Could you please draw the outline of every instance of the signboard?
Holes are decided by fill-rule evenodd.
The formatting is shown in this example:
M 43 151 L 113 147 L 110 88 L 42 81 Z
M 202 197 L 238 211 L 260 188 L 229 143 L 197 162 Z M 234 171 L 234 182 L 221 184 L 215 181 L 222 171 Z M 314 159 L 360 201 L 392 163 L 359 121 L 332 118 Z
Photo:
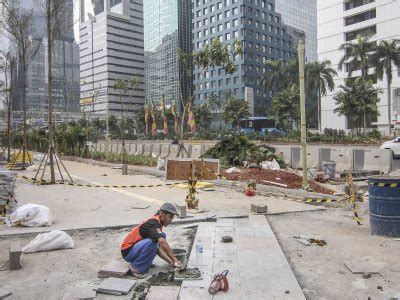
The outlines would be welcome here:
M 108 94 L 108 88 L 101 88 L 94 90 L 94 93 L 95 97 L 102 96 L 104 96 Z M 93 97 L 93 91 L 91 90 L 87 90 L 89 91 L 82 91 L 80 94 L 82 99 L 83 98 Z
M 183 180 L 187 181 L 190 175 L 190 168 L 193 159 L 196 163 L 196 176 L 199 181 L 200 179 L 207 180 L 218 180 L 218 176 L 215 174 L 219 174 L 220 168 L 219 160 L 215 159 L 204 159 L 204 161 L 200 159 L 168 158 L 166 161 L 166 169 L 165 173 L 166 177 L 166 180 Z M 204 169 L 205 168 L 212 171 L 211 172 Z
M 83 105 L 93 104 L 94 100 L 94 98 L 92 97 L 87 97 L 85 98 L 81 98 L 80 100 L 80 104 Z

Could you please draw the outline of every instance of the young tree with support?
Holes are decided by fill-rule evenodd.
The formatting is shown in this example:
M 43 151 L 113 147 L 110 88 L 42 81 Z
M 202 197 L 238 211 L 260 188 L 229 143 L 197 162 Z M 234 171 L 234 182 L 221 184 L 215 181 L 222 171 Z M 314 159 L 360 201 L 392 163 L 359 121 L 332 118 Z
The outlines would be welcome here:
M 34 21 L 32 12 L 23 8 L 18 0 L 1 0 L 2 8 L 3 20 L 2 24 L 4 29 L 11 41 L 16 47 L 17 54 L 19 63 L 22 67 L 22 82 L 21 99 L 23 115 L 23 132 L 22 155 L 22 169 L 25 169 L 26 165 L 27 149 L 27 103 L 26 98 L 27 80 L 26 75 L 28 68 L 36 54 L 41 44 L 41 38 L 37 38 L 34 30 L 33 21 Z
M 50 175 L 50 181 L 55 183 L 55 177 L 54 160 L 56 161 L 62 180 L 63 178 L 58 162 L 63 166 L 71 181 L 72 179 L 64 165 L 59 158 L 55 150 L 54 137 L 53 112 L 53 97 L 52 93 L 53 81 L 52 69 L 53 63 L 52 59 L 54 50 L 55 42 L 61 38 L 63 33 L 62 31 L 66 29 L 68 25 L 68 19 L 69 15 L 65 13 L 65 10 L 67 2 L 64 0 L 36 0 L 37 7 L 38 7 L 45 20 L 47 44 L 47 62 L 48 66 L 47 75 L 48 111 L 48 129 L 49 147 L 47 157 L 49 159 Z M 46 167 L 45 163 L 43 170 L 43 175 Z

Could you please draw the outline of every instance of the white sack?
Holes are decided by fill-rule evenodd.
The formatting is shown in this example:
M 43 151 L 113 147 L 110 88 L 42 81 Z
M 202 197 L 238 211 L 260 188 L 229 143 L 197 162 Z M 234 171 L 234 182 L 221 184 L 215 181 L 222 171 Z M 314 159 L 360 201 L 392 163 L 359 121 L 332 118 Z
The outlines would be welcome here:
M 241 170 L 235 167 L 234 167 L 227 169 L 225 172 L 229 174 L 234 173 L 241 173 Z
M 160 170 L 165 170 L 165 159 L 158 158 L 157 165 L 157 169 Z
M 28 204 L 22 206 L 18 208 L 15 212 L 10 215 L 9 220 L 10 225 L 19 224 L 23 226 L 32 227 L 36 227 L 47 226 L 52 225 L 53 220 L 53 216 L 49 208 L 46 207 L 46 206 L 28 203 Z
M 69 249 L 74 248 L 74 243 L 72 238 L 68 234 L 63 231 L 56 230 L 46 233 L 40 234 L 33 239 L 30 243 L 22 248 L 23 253 L 30 253 L 43 251 L 47 251 L 61 249 Z

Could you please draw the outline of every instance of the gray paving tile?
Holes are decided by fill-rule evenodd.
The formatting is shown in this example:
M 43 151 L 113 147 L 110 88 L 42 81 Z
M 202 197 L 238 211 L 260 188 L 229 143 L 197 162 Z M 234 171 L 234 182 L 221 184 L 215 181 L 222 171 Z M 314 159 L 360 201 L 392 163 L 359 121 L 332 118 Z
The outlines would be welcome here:
M 146 300 L 176 300 L 178 297 L 179 292 L 181 287 L 177 286 L 151 286 L 151 287 L 146 297 Z

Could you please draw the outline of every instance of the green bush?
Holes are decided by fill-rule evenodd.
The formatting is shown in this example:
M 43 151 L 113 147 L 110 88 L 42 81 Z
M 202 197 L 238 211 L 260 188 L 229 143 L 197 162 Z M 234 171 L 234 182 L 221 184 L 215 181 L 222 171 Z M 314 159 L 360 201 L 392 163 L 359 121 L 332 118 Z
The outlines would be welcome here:
M 223 166 L 227 167 L 232 166 L 243 166 L 243 161 L 259 163 L 265 161 L 271 161 L 274 159 L 278 162 L 281 167 L 285 169 L 286 165 L 283 159 L 275 154 L 275 149 L 266 145 L 262 145 L 258 146 L 249 140 L 247 136 L 242 134 L 231 135 L 226 136 L 218 143 L 206 152 L 202 157 L 209 158 L 220 159 Z
M 157 165 L 157 159 L 152 157 L 140 155 L 135 155 L 125 153 L 125 161 L 126 163 L 131 165 L 150 166 L 152 167 Z M 103 152 L 97 151 L 93 151 L 91 152 L 93 159 L 105 161 L 112 163 L 119 163 L 123 161 L 123 153 Z

